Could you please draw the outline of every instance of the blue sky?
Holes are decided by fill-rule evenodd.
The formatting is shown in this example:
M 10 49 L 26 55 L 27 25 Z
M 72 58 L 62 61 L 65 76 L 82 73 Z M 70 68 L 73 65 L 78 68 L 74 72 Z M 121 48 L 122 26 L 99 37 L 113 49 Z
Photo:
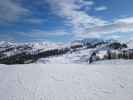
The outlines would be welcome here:
M 91 38 L 95 37 L 100 38 L 112 38 L 122 40 L 126 40 L 133 39 L 133 8 L 132 3 L 133 5 L 133 0 L 4 0 L 0 0 L 0 40 L 16 41 L 20 42 L 41 41 L 65 42 L 70 41 L 76 39 L 87 38 Z

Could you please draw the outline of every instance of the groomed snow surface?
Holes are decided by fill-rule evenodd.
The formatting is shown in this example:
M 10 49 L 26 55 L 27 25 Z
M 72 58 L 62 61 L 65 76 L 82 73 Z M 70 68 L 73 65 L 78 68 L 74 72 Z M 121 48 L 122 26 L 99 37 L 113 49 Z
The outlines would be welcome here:
M 90 65 L 86 64 L 79 65 L 81 64 L 41 64 L 19 65 L 13 65 L 9 66 L 5 65 L 0 65 L 0 100 L 133 100 L 133 61 L 119 61 L 116 63 L 111 63 L 115 61 L 106 61 L 102 62 L 98 62 L 94 64 Z

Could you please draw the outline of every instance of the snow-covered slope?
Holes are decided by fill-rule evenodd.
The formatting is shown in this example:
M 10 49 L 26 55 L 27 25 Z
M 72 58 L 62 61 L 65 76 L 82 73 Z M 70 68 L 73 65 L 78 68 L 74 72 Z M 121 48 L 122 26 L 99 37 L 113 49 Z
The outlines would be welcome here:
M 126 62 L 121 64 L 121 62 L 116 64 L 113 64 L 109 62 L 106 62 L 106 64 L 81 65 L 69 64 L 50 64 L 42 64 L 20 65 L 16 65 L 10 66 L 4 65 L 0 65 L 0 99 L 3 100 L 133 100 L 133 67 L 131 63 L 130 64 Z
M 95 49 L 83 49 L 78 51 L 72 52 L 70 52 L 63 55 L 50 57 L 46 58 L 42 58 L 37 61 L 37 63 L 52 64 L 58 64 L 56 63 L 61 64 L 69 64 L 74 63 L 79 64 L 77 63 L 82 64 L 88 64 L 90 56 L 91 56 L 91 52 Z
M 18 62 L 22 59 L 28 58 L 30 56 L 38 55 L 40 53 L 45 52 L 50 50 L 59 49 L 65 48 L 65 45 L 53 43 L 45 42 L 40 43 L 34 42 L 36 43 L 32 42 L 34 43 L 16 43 L 1 41 L 0 44 L 0 61 L 1 59 L 0 63 L 5 64 L 7 64 L 8 61 L 10 63 L 11 62 L 11 64 L 18 64 L 16 63 L 12 63 L 12 62 L 16 61 Z M 26 59 L 29 60 L 33 60 L 31 59 Z M 14 61 L 12 61 L 13 59 Z M 17 61 L 18 59 L 19 61 Z M 20 58 L 17 58 L 18 57 Z
M 133 49 L 133 40 L 131 40 L 127 42 L 127 44 L 130 49 Z
M 4 41 L 0 42 L 0 64 L 20 64 L 31 63 L 35 62 L 39 59 L 39 63 L 41 62 L 46 63 L 88 63 L 88 61 L 90 57 L 92 49 L 98 49 L 96 50 L 103 49 L 107 49 L 105 48 L 112 49 L 120 49 L 125 48 L 122 44 L 113 40 L 105 40 L 94 38 L 85 38 L 87 39 L 77 40 L 70 43 L 63 44 L 59 43 L 44 42 L 36 43 L 38 42 L 28 43 L 18 43 L 6 42 Z M 43 58 L 44 59 L 41 59 L 39 58 Z

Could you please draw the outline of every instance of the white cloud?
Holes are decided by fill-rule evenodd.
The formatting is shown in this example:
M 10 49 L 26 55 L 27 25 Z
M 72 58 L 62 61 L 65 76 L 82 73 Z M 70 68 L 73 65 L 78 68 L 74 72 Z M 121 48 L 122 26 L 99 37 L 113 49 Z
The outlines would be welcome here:
M 87 3 L 82 0 L 80 0 L 80 2 L 77 6 L 77 0 L 52 0 L 54 1 L 49 3 L 52 5 L 52 9 L 56 12 L 55 13 L 62 17 L 64 17 L 68 19 L 68 25 L 72 25 L 73 27 L 73 33 L 76 33 L 75 36 L 84 37 L 99 37 L 104 36 L 104 34 L 120 33 L 133 32 L 133 17 L 126 18 L 122 19 L 118 19 L 112 22 L 107 21 L 99 18 L 97 17 L 92 16 L 88 13 L 82 10 L 77 10 L 81 7 L 85 5 L 87 5 Z M 107 10 L 107 8 L 106 6 L 103 6 L 95 8 L 95 10 L 100 11 Z M 91 7 L 90 5 L 87 6 Z M 55 7 L 57 8 L 54 8 Z
M 15 2 L 12 1 L 14 0 L 0 0 L 0 22 L 11 22 L 15 21 L 21 16 L 29 14 L 31 12 L 29 10 L 22 7 L 17 3 Z
M 69 33 L 63 30 L 56 30 L 47 32 L 43 30 L 36 29 L 34 30 L 33 30 L 29 32 L 19 32 L 19 34 L 22 34 L 20 35 L 31 37 L 36 38 L 40 37 L 38 38 L 42 38 L 50 36 L 63 36 L 68 34 Z
M 95 10 L 98 11 L 104 11 L 108 9 L 106 6 L 99 6 L 101 7 L 96 7 Z
M 94 1 L 89 0 L 51 0 L 53 1 L 48 0 L 46 1 L 50 4 L 51 8 L 52 11 L 59 16 L 65 18 L 66 20 L 66 25 L 68 25 L 72 26 L 72 33 L 75 33 L 75 36 L 78 37 L 100 37 L 108 34 L 117 33 L 117 32 L 120 33 L 133 32 L 133 17 L 124 18 L 122 19 L 118 19 L 112 22 L 107 21 L 97 17 L 92 16 L 87 12 L 83 10 L 79 10 L 83 7 L 85 7 L 92 8 L 95 3 Z M 10 0 L 3 0 L 5 1 L 0 0 L 0 22 L 3 21 L 13 21 L 17 19 L 19 17 L 23 15 L 26 15 L 29 11 L 29 10 L 22 7 L 17 3 L 13 2 Z M 50 32 L 45 32 L 41 30 L 32 30 L 32 31 L 27 33 L 21 32 L 24 35 L 28 35 L 32 37 L 45 36 L 61 36 L 71 34 L 65 31 L 61 29 L 62 30 L 57 30 Z M 24 19 L 28 22 L 33 23 L 42 23 L 43 20 L 39 19 Z M 100 6 L 102 7 L 99 7 L 93 8 L 97 11 L 101 11 L 109 9 L 105 6 Z M 119 36 L 114 35 L 114 38 L 116 38 Z
M 86 4 L 89 5 L 94 5 L 94 1 L 86 1 Z
M 39 25 L 40 23 L 40 26 L 43 22 L 48 21 L 40 18 L 27 18 L 22 21 L 25 23 L 27 23 L 35 25 Z
M 107 38 L 113 39 L 112 38 L 117 40 L 118 39 L 122 37 L 119 35 L 112 35 Z
M 133 22 L 131 16 L 130 18 L 120 19 L 117 20 L 111 23 L 106 24 L 102 26 L 97 26 L 92 28 L 88 28 L 88 32 L 85 34 L 89 34 L 87 35 L 92 34 L 100 34 L 101 35 L 115 33 L 122 33 L 133 32 Z
M 95 4 L 94 1 L 88 0 L 90 1 L 85 0 L 87 1 L 83 0 L 79 0 L 78 2 L 85 6 L 85 5 L 90 6 L 94 5 Z
M 82 10 L 78 10 L 82 7 L 85 6 L 91 7 L 90 5 L 91 3 L 91 5 L 95 3 L 91 1 L 79 0 L 80 1 L 74 0 L 53 0 L 52 2 L 48 0 L 48 2 L 49 2 L 54 13 L 62 17 L 66 18 L 68 23 L 66 24 L 69 25 L 73 26 L 73 29 L 74 33 L 84 33 L 86 32 L 86 28 L 90 27 L 89 28 L 96 26 L 100 26 L 106 24 L 107 22 L 99 18 L 94 17 L 89 15 L 89 14 Z
M 128 18 L 118 19 L 117 22 L 128 23 L 133 23 L 133 17 L 126 17 Z

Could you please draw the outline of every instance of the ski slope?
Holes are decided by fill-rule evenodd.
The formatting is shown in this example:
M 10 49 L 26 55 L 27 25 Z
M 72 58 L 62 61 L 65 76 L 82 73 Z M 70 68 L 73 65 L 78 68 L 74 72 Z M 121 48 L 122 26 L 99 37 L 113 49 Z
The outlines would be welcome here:
M 81 49 L 81 50 L 73 52 L 70 52 L 63 55 L 50 57 L 46 58 L 42 58 L 37 61 L 36 63 L 51 64 L 88 64 L 89 63 L 89 59 L 91 55 L 91 53 L 92 53 L 94 49 Z
M 19 65 L 13 65 L 9 66 L 5 65 L 0 65 L 0 100 L 133 100 L 133 65 L 132 61 L 128 61 L 123 61 L 119 63 L 112 63 L 112 61 L 108 61 L 104 63 L 98 63 L 90 65 L 85 64 L 79 65 L 81 64 L 41 64 Z

